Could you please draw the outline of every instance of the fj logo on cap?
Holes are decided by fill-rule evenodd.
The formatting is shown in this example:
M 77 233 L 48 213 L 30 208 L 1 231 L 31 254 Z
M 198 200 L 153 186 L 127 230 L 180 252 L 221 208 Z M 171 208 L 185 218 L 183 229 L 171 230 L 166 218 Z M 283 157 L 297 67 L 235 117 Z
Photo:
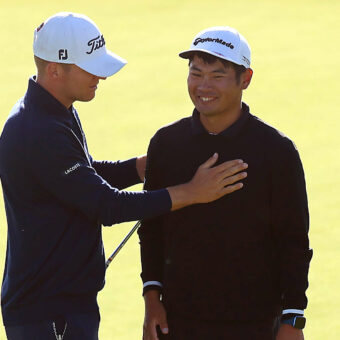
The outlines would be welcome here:
M 91 54 L 94 51 L 104 46 L 105 45 L 105 41 L 103 35 L 97 37 L 93 39 L 92 39 L 88 42 L 88 46 L 90 46 L 91 50 L 86 52 L 87 54 Z
M 230 49 L 234 49 L 234 46 L 229 41 L 228 43 L 221 39 L 215 38 L 197 38 L 194 42 L 193 44 L 196 46 L 197 45 L 200 43 L 209 42 L 215 42 L 223 45 L 230 48 Z
M 59 60 L 67 60 L 68 58 L 68 54 L 67 49 L 60 49 L 59 52 Z

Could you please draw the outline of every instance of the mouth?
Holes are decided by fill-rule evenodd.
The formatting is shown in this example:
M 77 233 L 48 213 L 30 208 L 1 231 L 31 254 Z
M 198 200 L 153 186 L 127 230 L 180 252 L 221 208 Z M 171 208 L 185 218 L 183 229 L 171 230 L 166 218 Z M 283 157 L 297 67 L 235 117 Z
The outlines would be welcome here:
M 217 98 L 216 97 L 210 96 L 198 96 L 198 99 L 204 103 L 208 103 L 213 101 Z

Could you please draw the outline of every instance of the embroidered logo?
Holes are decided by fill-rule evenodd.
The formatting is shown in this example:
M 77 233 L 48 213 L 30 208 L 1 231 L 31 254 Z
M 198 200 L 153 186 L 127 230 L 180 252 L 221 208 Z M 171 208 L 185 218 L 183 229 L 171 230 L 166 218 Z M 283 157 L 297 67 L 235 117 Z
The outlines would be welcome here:
M 75 170 L 79 167 L 81 166 L 79 165 L 81 164 L 77 163 L 75 165 L 63 172 L 67 175 Z
M 92 52 L 104 46 L 105 45 L 105 41 L 103 35 L 99 36 L 98 36 L 95 38 L 90 40 L 87 45 L 90 47 L 90 50 L 85 53 L 89 54 L 92 54 Z
M 230 49 L 234 49 L 234 45 L 230 42 L 228 42 L 228 43 L 221 39 L 215 38 L 211 38 L 207 37 L 209 38 L 197 38 L 194 42 L 193 44 L 196 46 L 197 45 L 200 43 L 209 42 L 215 42 L 223 45 L 230 48 Z
M 67 49 L 60 49 L 59 52 L 59 60 L 64 60 L 68 59 L 68 54 Z
M 242 58 L 249 66 L 250 64 L 250 63 L 249 59 L 244 56 L 242 56 Z

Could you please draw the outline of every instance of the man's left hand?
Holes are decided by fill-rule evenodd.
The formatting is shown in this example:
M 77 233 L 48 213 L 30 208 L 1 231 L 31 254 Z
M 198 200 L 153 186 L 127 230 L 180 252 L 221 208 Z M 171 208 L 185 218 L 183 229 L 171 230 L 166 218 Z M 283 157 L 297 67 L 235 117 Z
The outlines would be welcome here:
M 304 340 L 304 338 L 302 330 L 298 329 L 295 328 L 290 325 L 284 324 L 282 324 L 279 329 L 276 339 L 277 340 Z
M 145 174 L 146 165 L 147 155 L 144 155 L 137 157 L 136 162 L 136 168 L 139 176 L 142 182 L 144 182 Z

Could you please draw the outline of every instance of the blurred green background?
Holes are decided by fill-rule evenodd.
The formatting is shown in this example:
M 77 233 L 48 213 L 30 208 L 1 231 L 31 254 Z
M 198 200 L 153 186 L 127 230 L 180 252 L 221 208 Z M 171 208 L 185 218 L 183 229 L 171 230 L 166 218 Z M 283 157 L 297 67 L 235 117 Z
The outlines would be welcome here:
M 89 103 L 76 103 L 91 152 L 95 159 L 124 159 L 146 152 L 149 140 L 160 126 L 191 114 L 192 106 L 186 90 L 187 62 L 177 56 L 178 52 L 189 47 L 191 40 L 197 32 L 210 26 L 227 25 L 237 28 L 248 40 L 252 48 L 252 65 L 254 72 L 252 83 L 244 95 L 244 99 L 251 107 L 251 111 L 292 138 L 298 147 L 304 165 L 309 196 L 311 220 L 310 237 L 314 253 L 310 271 L 309 305 L 306 313 L 308 321 L 304 337 L 311 340 L 339 338 L 340 329 L 340 298 L 338 290 L 340 283 L 339 258 L 340 222 L 340 159 L 339 114 L 338 101 L 339 95 L 340 25 L 339 21 L 340 5 L 339 0 L 279 0 L 275 1 L 185 0 L 68 1 L 62 0 L 55 2 L 39 1 L 0 0 L 0 37 L 1 41 L 0 66 L 1 81 L 0 120 L 1 128 L 15 101 L 25 93 L 28 79 L 35 71 L 32 54 L 33 31 L 45 19 L 58 11 L 73 11 L 88 15 L 97 23 L 104 35 L 107 47 L 128 60 L 129 64 L 113 77 L 100 83 L 95 100 Z M 117 339 L 133 340 L 141 338 L 144 307 L 141 292 L 139 252 L 138 238 L 135 234 L 112 264 L 107 273 L 106 286 L 99 296 L 102 317 L 100 336 L 102 340 Z M 111 253 L 131 227 L 131 222 L 103 229 L 107 256 Z M 0 272 L 3 272 L 6 243 L 6 220 L 2 199 L 0 209 Z M 4 328 L 0 325 L 0 339 L 5 339 Z

